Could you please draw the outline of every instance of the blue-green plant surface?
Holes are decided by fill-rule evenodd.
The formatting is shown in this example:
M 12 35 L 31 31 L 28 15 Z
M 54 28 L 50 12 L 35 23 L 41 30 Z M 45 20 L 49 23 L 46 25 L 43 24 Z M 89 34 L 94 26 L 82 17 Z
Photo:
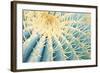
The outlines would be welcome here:
M 23 25 L 22 23 L 23 29 L 22 27 L 23 31 L 22 39 L 23 37 L 22 44 L 23 44 L 22 49 L 22 57 L 23 62 L 40 62 L 57 61 L 62 61 L 79 60 L 87 60 L 91 59 L 91 15 L 90 13 L 86 13 L 70 12 L 65 12 L 47 11 L 39 11 L 23 10 Z

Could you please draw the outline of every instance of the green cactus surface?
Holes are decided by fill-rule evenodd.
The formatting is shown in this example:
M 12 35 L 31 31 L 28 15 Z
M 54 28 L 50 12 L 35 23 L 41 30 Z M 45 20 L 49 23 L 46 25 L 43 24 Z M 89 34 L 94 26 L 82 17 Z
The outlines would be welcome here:
M 78 12 L 72 12 L 54 11 L 37 11 L 27 10 L 23 10 L 23 20 L 22 18 L 23 24 L 22 23 L 23 29 L 22 27 L 23 31 L 22 39 L 23 37 L 22 44 L 23 44 L 22 53 L 23 62 L 40 62 L 57 61 L 62 61 L 79 60 L 87 60 L 91 59 L 91 15 L 90 13 Z

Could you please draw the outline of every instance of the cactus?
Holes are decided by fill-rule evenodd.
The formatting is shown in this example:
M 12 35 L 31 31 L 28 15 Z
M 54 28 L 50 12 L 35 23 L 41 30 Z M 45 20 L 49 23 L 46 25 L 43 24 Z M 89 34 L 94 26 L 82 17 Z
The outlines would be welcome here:
M 87 13 L 81 13 L 71 12 L 67 12 L 49 11 L 37 11 L 23 10 L 23 38 L 22 42 L 23 46 L 22 50 L 23 54 L 23 62 L 39 62 L 58 61 L 81 60 L 86 60 L 91 59 L 91 30 L 90 26 L 91 22 L 91 14 Z

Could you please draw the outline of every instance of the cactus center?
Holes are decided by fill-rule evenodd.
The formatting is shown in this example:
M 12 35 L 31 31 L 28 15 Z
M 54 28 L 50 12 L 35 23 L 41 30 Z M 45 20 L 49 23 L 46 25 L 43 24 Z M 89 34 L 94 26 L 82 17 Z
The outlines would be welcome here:
M 44 13 L 40 13 L 37 18 L 35 22 L 37 23 L 35 23 L 36 31 L 40 33 L 38 34 L 41 34 L 49 38 L 51 38 L 53 36 L 59 36 L 61 32 L 61 24 L 59 18 L 57 18 L 57 17 L 52 15 L 45 12 Z M 33 25 L 34 25 L 34 24 L 33 23 Z M 37 24 L 37 25 L 36 26 L 36 24 Z M 33 27 L 34 29 L 34 26 Z

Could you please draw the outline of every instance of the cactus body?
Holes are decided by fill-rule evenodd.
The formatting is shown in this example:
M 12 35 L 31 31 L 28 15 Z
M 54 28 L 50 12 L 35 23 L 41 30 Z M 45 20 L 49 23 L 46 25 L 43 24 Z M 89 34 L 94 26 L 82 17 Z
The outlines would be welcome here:
M 49 11 L 34 11 L 24 10 L 23 13 L 24 13 L 23 18 L 23 52 L 23 62 L 39 62 L 58 61 L 81 60 L 86 60 L 91 59 L 91 25 L 91 19 L 90 15 L 92 14 L 86 13 L 65 12 Z

